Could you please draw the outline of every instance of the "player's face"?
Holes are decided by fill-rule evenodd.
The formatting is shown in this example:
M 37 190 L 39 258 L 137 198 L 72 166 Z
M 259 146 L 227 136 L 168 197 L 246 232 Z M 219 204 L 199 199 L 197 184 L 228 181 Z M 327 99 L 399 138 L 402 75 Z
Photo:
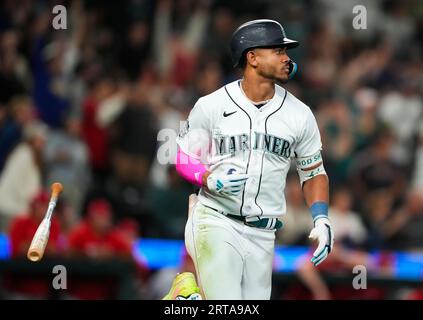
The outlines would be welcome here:
M 254 49 L 256 58 L 256 70 L 259 75 L 265 78 L 273 81 L 280 82 L 284 83 L 288 81 L 289 69 L 289 58 L 286 51 L 286 48 L 258 48 Z

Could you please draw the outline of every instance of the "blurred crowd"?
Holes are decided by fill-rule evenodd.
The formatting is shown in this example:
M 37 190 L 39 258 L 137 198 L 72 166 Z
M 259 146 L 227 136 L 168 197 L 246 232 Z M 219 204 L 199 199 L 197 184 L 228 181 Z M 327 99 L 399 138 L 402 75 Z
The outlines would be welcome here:
M 330 215 L 334 225 L 337 242 L 335 261 L 350 265 L 345 256 L 351 250 L 358 254 L 358 261 L 366 261 L 365 253 L 374 250 L 423 251 L 423 61 L 423 3 L 418 0 L 376 0 L 364 3 L 367 9 L 367 29 L 353 29 L 353 7 L 361 1 L 316 0 L 264 1 L 181 0 L 67 1 L 5 0 L 0 3 L 0 232 L 8 233 L 15 242 L 12 253 L 19 255 L 34 229 L 38 214 L 35 203 L 43 200 L 51 182 L 62 182 L 64 189 L 58 214 L 57 232 L 51 232 L 58 249 L 70 254 L 103 255 L 119 252 L 124 256 L 131 254 L 127 244 L 137 237 L 183 238 L 189 195 L 194 189 L 179 177 L 172 165 L 160 163 L 155 154 L 173 137 L 162 134 L 171 130 L 176 134 L 197 99 L 240 77 L 240 73 L 232 68 L 228 45 L 232 33 L 238 25 L 250 19 L 269 18 L 281 21 L 289 37 L 300 41 L 300 47 L 287 53 L 300 66 L 297 75 L 285 87 L 312 108 L 318 122 L 324 146 L 323 154 L 331 185 Z M 307 237 L 312 223 L 293 167 L 287 183 L 288 214 L 284 217 L 286 226 L 277 236 L 278 244 L 309 245 Z M 52 8 L 59 3 L 67 8 L 67 30 L 54 30 Z M 108 243 L 108 250 L 84 248 L 84 243 L 95 243 L 100 238 Z M 126 226 L 132 231 L 132 239 L 126 239 L 120 230 Z

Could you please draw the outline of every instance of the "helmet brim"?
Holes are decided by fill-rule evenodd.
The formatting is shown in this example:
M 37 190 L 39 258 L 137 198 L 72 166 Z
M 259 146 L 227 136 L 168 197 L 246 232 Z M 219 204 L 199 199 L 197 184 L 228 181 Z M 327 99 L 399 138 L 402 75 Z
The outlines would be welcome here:
M 286 47 L 287 50 L 292 49 L 298 47 L 300 43 L 298 41 L 290 39 L 285 37 L 286 38 L 281 38 L 277 40 L 272 43 L 264 45 L 257 44 L 257 43 L 253 44 L 243 51 L 241 55 L 242 56 L 249 50 L 251 50 L 255 48 L 271 48 Z M 235 69 L 239 64 L 240 61 L 238 61 L 232 65 Z
M 283 38 L 277 40 L 272 43 L 264 45 L 257 45 L 253 47 L 248 48 L 250 49 L 257 48 L 271 48 L 286 47 L 286 49 L 290 49 L 295 48 L 299 46 L 299 42 L 298 41 L 287 38 Z
M 287 49 L 290 49 L 295 48 L 299 46 L 299 42 L 298 41 L 287 38 L 284 38 L 284 40 L 283 45 L 286 46 Z

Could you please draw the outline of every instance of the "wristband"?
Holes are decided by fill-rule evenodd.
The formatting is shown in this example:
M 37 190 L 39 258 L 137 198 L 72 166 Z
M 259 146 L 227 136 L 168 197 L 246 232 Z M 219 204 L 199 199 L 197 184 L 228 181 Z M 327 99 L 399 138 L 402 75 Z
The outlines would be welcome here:
M 319 218 L 324 217 L 328 218 L 328 210 L 329 208 L 327 203 L 322 201 L 317 201 L 312 204 L 310 208 L 311 214 L 312 217 L 314 222 Z

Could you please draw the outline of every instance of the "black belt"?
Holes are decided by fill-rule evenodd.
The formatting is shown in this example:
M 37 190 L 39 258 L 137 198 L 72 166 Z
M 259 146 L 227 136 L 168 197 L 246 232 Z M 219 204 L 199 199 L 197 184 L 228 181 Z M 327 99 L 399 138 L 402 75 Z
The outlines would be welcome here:
M 230 218 L 236 220 L 243 222 L 245 225 L 258 228 L 265 229 L 273 230 L 274 229 L 280 229 L 283 225 L 282 221 L 276 218 L 267 218 L 255 217 L 253 218 L 257 218 L 257 220 L 249 221 L 247 221 L 245 216 L 234 215 L 232 214 L 226 213 L 217 209 L 204 205 L 206 207 Z

